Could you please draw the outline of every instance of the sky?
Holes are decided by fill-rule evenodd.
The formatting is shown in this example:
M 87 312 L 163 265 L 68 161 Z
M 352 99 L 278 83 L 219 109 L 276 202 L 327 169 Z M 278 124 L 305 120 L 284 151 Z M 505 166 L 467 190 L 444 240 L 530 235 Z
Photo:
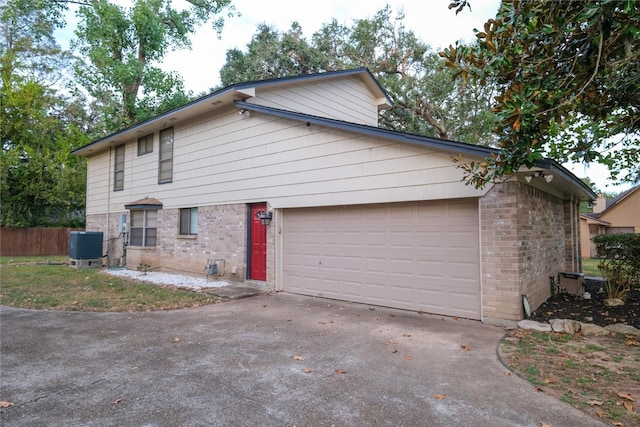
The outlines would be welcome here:
M 183 77 L 186 89 L 196 94 L 207 92 L 220 84 L 219 72 L 225 62 L 226 50 L 236 48 L 244 50 L 254 34 L 258 25 L 264 23 L 271 25 L 282 31 L 288 30 L 294 20 L 301 25 L 305 37 L 309 39 L 323 24 L 335 19 L 342 24 L 351 25 L 354 19 L 371 18 L 388 4 L 393 12 L 403 11 L 405 15 L 403 22 L 407 30 L 411 30 L 420 39 L 430 45 L 435 52 L 459 40 L 474 41 L 474 28 L 480 30 L 488 19 L 494 17 L 500 4 L 500 0 L 470 0 L 471 10 L 466 9 L 457 15 L 454 10 L 448 10 L 449 0 L 326 0 L 316 1 L 294 0 L 231 0 L 240 16 L 226 19 L 224 28 L 219 38 L 210 26 L 201 27 L 192 38 L 192 49 L 188 51 L 169 52 L 161 67 L 166 71 L 176 71 Z M 629 189 L 629 185 L 615 186 L 607 178 L 606 168 L 593 165 L 586 168 L 582 164 L 565 166 L 579 177 L 589 176 L 602 191 L 619 192 Z M 63 48 L 68 47 L 68 41 L 72 34 L 73 18 L 70 14 L 70 26 L 59 34 L 58 38 Z M 173 5 L 178 8 L 185 0 L 174 0 Z M 130 1 L 118 0 L 123 5 L 129 5 Z

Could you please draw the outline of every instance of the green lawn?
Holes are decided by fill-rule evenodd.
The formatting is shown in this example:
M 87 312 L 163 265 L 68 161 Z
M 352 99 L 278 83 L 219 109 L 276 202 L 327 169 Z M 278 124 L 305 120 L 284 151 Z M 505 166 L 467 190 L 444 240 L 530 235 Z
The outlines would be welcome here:
M 585 276 L 602 277 L 602 272 L 598 269 L 598 265 L 600 261 L 599 259 L 582 259 L 582 271 Z
M 23 308 L 68 311 L 104 311 L 123 312 L 177 309 L 219 303 L 217 297 L 208 294 L 139 282 L 102 273 L 100 269 L 89 268 L 85 269 L 72 268 L 68 264 L 68 257 L 51 259 L 32 257 L 12 257 L 10 261 L 6 259 L 0 260 L 0 304 Z

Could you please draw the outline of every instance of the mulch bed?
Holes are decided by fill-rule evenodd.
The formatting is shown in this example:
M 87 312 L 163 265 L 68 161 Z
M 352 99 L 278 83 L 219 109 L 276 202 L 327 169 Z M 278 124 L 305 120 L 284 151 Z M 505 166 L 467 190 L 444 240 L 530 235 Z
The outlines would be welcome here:
M 604 294 L 595 294 L 592 299 L 585 299 L 580 296 L 564 293 L 555 294 L 539 307 L 531 316 L 531 320 L 542 322 L 547 322 L 551 319 L 571 319 L 586 323 L 592 323 L 601 326 L 605 326 L 616 323 L 626 324 L 640 329 L 640 288 L 634 288 L 627 296 L 624 306 L 608 307 L 603 304 Z

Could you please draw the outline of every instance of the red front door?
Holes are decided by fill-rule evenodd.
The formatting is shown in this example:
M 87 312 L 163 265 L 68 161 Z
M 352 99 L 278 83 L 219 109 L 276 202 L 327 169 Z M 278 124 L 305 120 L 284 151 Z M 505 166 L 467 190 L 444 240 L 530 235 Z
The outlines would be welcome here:
M 267 226 L 261 224 L 261 220 L 256 217 L 259 212 L 268 210 L 266 204 L 256 204 L 250 206 L 250 227 L 249 231 L 250 235 L 249 240 L 250 244 L 249 253 L 249 279 L 264 281 L 266 280 L 266 249 L 267 251 L 266 238 Z

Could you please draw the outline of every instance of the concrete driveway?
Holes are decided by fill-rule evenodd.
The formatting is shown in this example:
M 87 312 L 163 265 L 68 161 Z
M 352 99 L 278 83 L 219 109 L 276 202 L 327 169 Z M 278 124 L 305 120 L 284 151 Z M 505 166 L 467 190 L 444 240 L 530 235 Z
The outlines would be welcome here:
M 259 296 L 197 309 L 147 313 L 86 313 L 46 312 L 1 307 L 1 378 L 0 400 L 12 402 L 14 406 L 1 409 L 0 424 L 9 426 L 61 425 L 68 426 L 504 426 L 584 426 L 600 424 L 570 406 L 535 391 L 531 385 L 507 371 L 496 356 L 496 344 L 505 331 L 478 322 L 285 294 Z

